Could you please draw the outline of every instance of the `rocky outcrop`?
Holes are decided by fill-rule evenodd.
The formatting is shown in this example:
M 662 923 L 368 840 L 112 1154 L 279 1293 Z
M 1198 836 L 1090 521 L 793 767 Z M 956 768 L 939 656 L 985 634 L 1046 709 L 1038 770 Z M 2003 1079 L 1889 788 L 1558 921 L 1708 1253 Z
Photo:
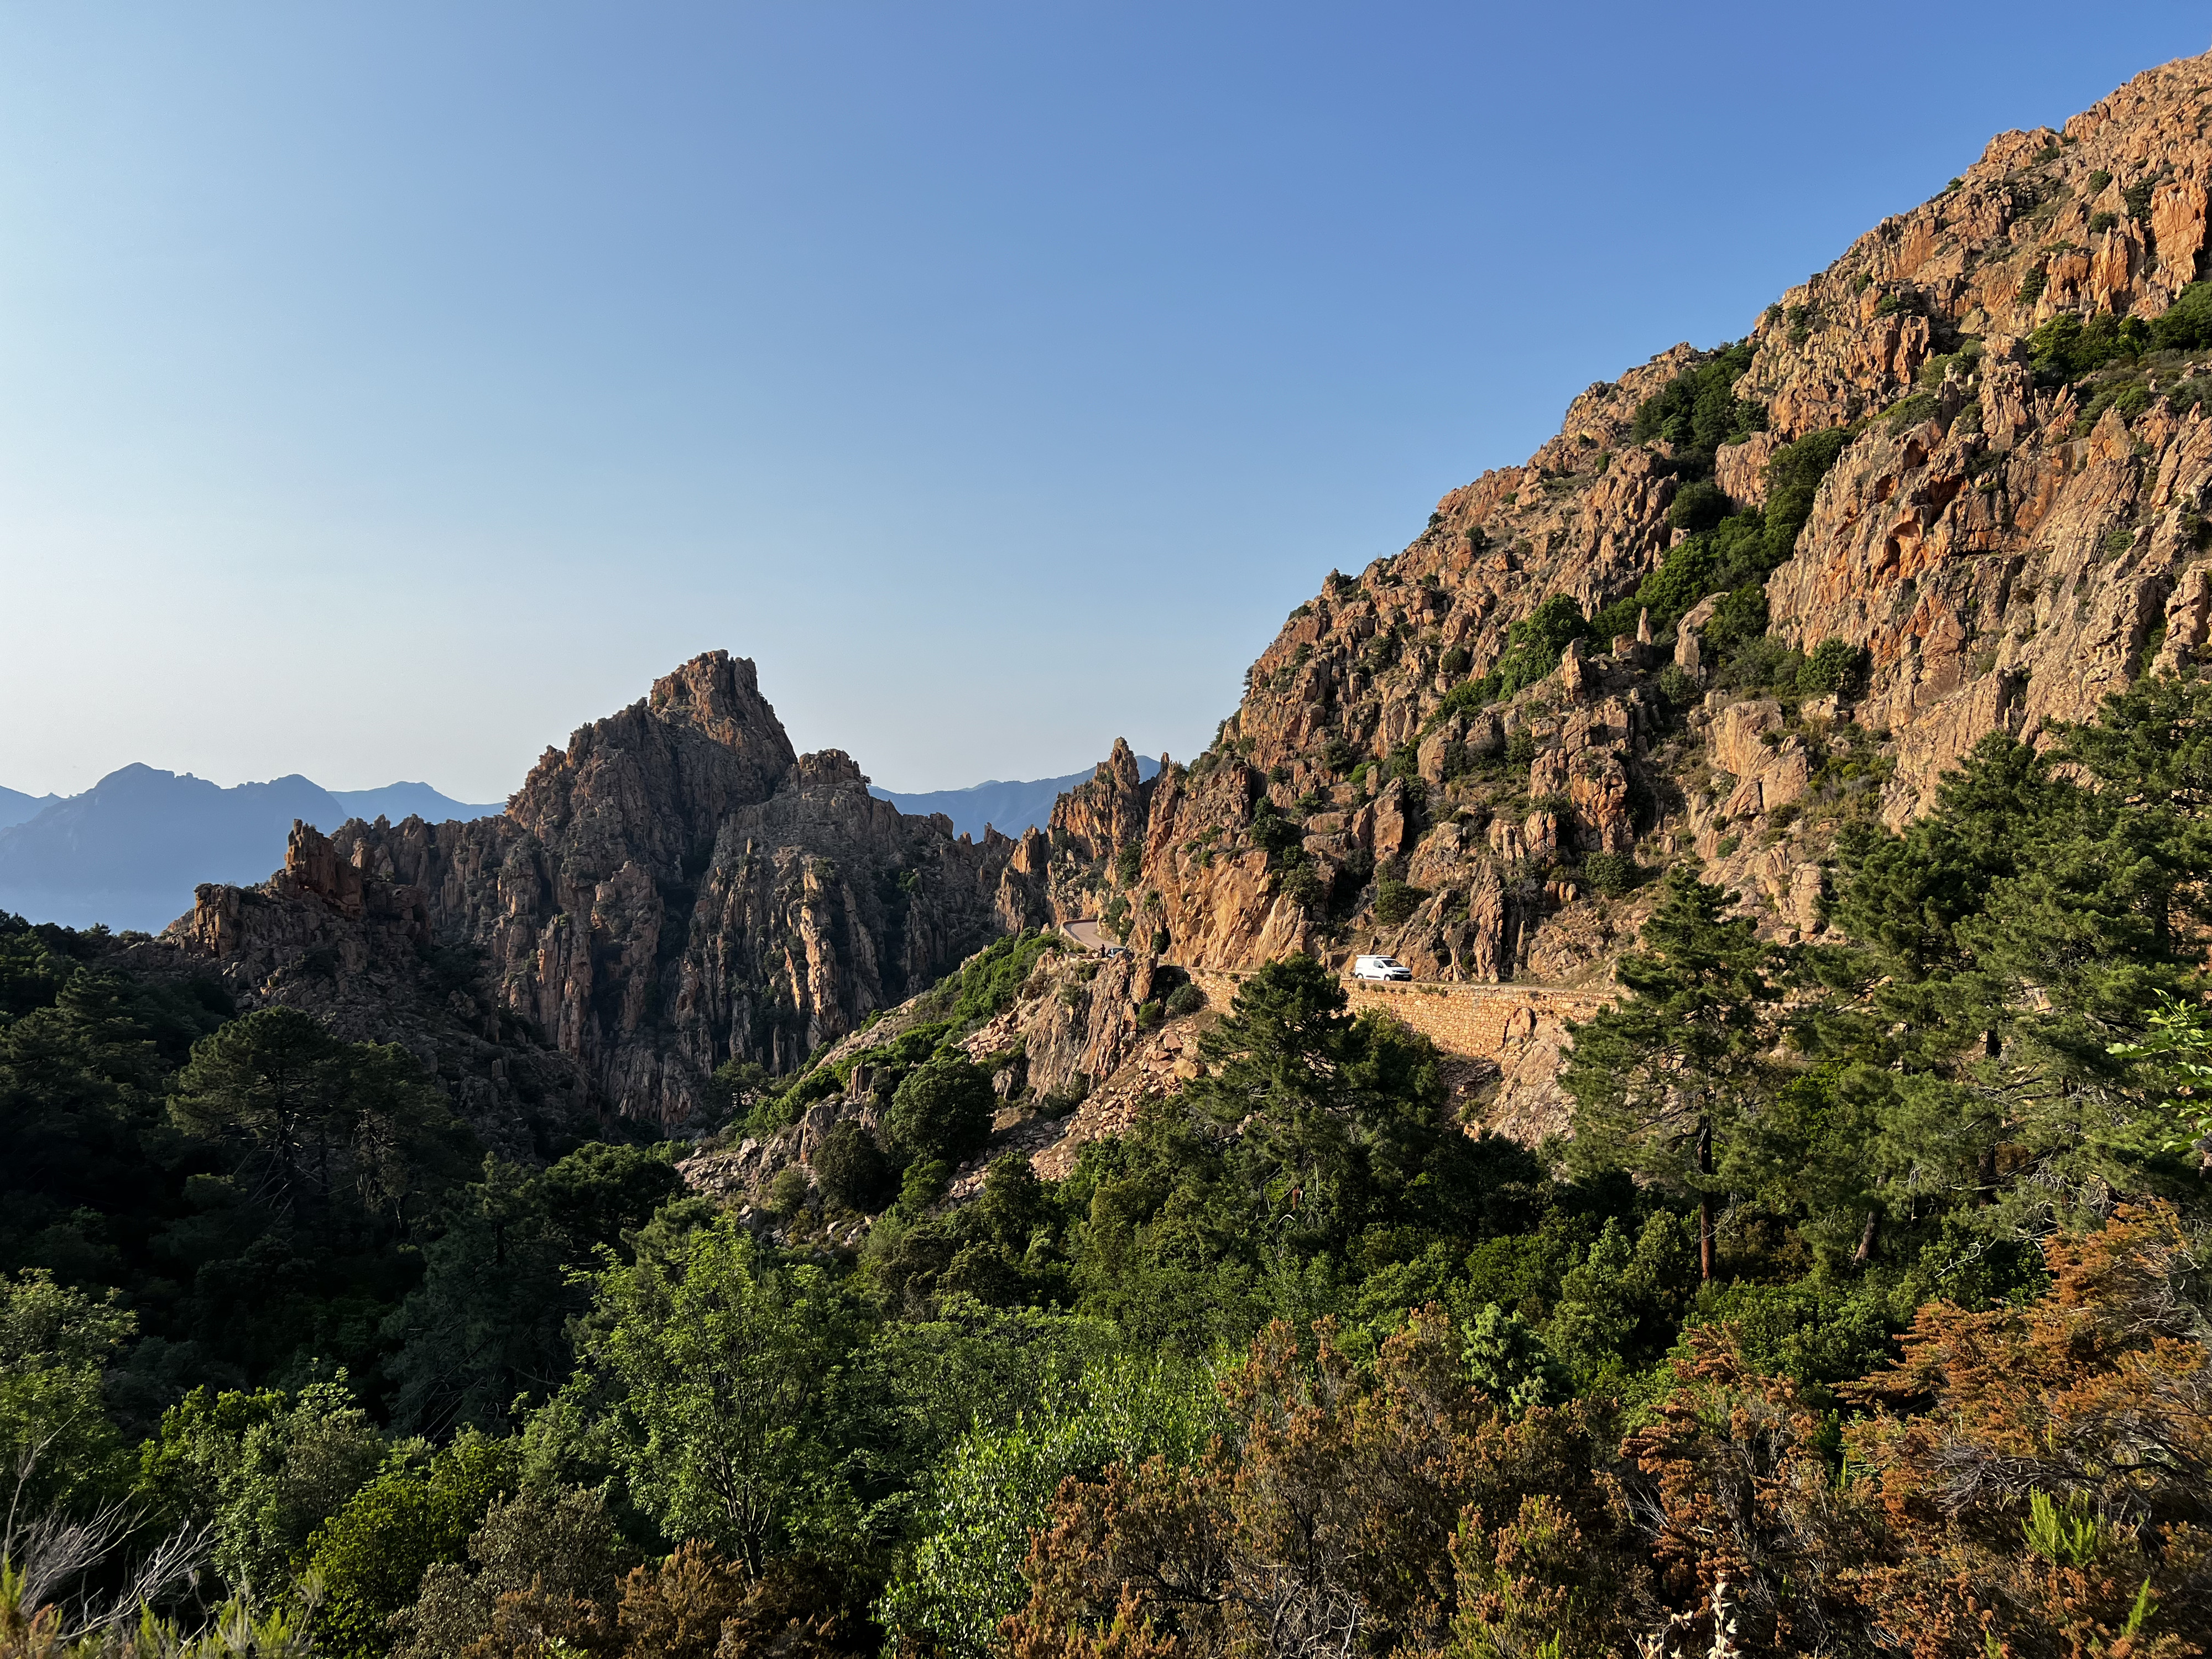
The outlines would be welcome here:
M 2036 363 L 2030 336 L 2054 318 L 2159 317 L 2202 269 L 2212 172 L 2212 58 L 2153 70 L 2058 131 L 2004 134 L 1939 198 L 1884 222 L 1752 322 L 1748 368 L 1733 390 L 1763 428 L 1718 452 L 1714 482 L 1740 506 L 1762 505 L 1777 450 L 1816 431 L 1849 428 L 1792 554 L 1765 583 L 1771 631 L 1779 646 L 1857 650 L 1861 669 L 1836 695 L 1719 684 L 1711 599 L 1656 641 L 1650 629 L 1577 642 L 1549 676 L 1483 707 L 1461 691 L 1513 648 L 1512 626 L 1564 595 L 1586 615 L 1633 589 L 1685 533 L 1668 525 L 1681 468 L 1667 441 L 1635 436 L 1638 408 L 1705 355 L 1682 345 L 1573 399 L 1559 433 L 1529 458 L 1447 494 L 1410 545 L 1301 604 L 1249 672 L 1247 694 L 1206 753 L 1139 789 L 1113 763 L 1060 805 L 1045 865 L 1044 900 L 1062 917 L 1126 912 L 1132 935 L 1196 968 L 1244 968 L 1286 950 L 1392 950 L 1426 977 L 1601 981 L 1647 901 L 1601 896 L 1588 872 L 1600 856 L 1653 869 L 1686 855 L 1739 890 L 1765 927 L 1785 939 L 1822 930 L 1823 862 L 1839 820 L 1858 814 L 1899 824 L 1929 805 L 1936 780 L 1985 733 L 2084 718 L 2148 665 L 2187 666 L 2212 635 L 2212 354 L 2154 354 L 2072 386 Z
M 463 823 L 349 823 L 331 836 L 295 828 L 285 867 L 261 888 L 202 887 L 194 909 L 153 947 L 215 966 L 246 1000 L 311 1001 L 372 1032 L 393 983 L 440 953 L 466 960 L 466 996 L 535 1036 L 573 1075 L 572 1091 L 602 1109 L 670 1125 L 720 1116 L 727 1107 L 708 1083 L 715 1067 L 732 1059 L 786 1072 L 876 1012 L 899 1004 L 1001 930 L 1000 903 L 1018 844 L 993 833 L 980 845 L 952 835 L 949 819 L 908 817 L 869 794 L 866 778 L 842 752 L 797 756 L 746 660 L 713 652 L 656 682 L 648 698 L 575 732 L 565 750 L 548 750 L 501 817 Z
M 1840 825 L 1857 817 L 1901 824 L 1929 805 L 1939 776 L 1985 734 L 2082 718 L 2148 666 L 2192 667 L 2212 641 L 2212 352 L 2145 353 L 2069 383 L 2040 329 L 2162 317 L 2201 270 L 2212 175 L 2212 58 L 2152 70 L 2063 128 L 2003 134 L 1941 196 L 1881 223 L 1749 323 L 1737 439 L 1709 459 L 1721 495 L 1747 508 L 1765 504 L 1781 446 L 1838 429 L 1839 453 L 1763 591 L 1773 652 L 1828 647 L 1829 680 L 1723 678 L 1753 606 L 1704 602 L 1571 642 L 1553 668 L 1524 629 L 1571 599 L 1584 617 L 1632 593 L 1691 530 L 1668 519 L 1705 460 L 1638 428 L 1638 410 L 1710 354 L 1681 344 L 1573 399 L 1559 432 L 1528 459 L 1447 493 L 1403 552 L 1327 580 L 1250 667 L 1245 695 L 1203 754 L 1145 781 L 1125 744 L 1057 805 L 1047 830 L 975 846 L 872 802 L 842 756 L 794 757 L 742 663 L 703 658 L 544 760 L 503 817 L 477 825 L 349 825 L 324 846 L 301 837 L 284 873 L 261 890 L 210 890 L 171 939 L 256 995 L 293 995 L 304 960 L 325 963 L 338 990 L 415 952 L 479 951 L 473 1006 L 528 1024 L 602 1101 L 666 1121 L 696 1110 L 710 1067 L 732 1056 L 781 1067 L 902 999 L 990 933 L 1048 921 L 1097 920 L 1133 952 L 1024 1016 L 1029 1079 L 1127 1069 L 1146 976 L 1163 963 L 1231 970 L 1302 949 L 1336 960 L 1380 947 L 1430 978 L 1600 986 L 1650 902 L 1634 876 L 1690 859 L 1784 939 L 1824 929 L 1825 863 Z M 1557 1121 L 1544 1076 L 1553 1037 L 1532 1029 L 1498 1097 L 1498 1121 L 1532 1128 Z

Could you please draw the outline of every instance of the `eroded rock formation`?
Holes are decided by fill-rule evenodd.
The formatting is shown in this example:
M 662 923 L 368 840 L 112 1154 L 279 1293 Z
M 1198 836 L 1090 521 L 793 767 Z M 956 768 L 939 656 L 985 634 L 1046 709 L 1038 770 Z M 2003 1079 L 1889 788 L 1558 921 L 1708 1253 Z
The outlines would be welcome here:
M 1822 865 L 1838 817 L 1861 813 L 1896 826 L 1929 804 L 1937 778 L 1985 733 L 2086 718 L 2139 672 L 2195 661 L 2212 632 L 2211 363 L 2203 349 L 2142 350 L 2069 384 L 2031 337 L 2057 318 L 2094 328 L 2162 316 L 2203 269 L 2211 160 L 2212 58 L 2149 70 L 2063 128 L 2003 134 L 1940 197 L 1879 226 L 1752 323 L 1748 368 L 1732 388 L 1764 428 L 1718 451 L 1712 478 L 1740 507 L 1766 501 L 1769 465 L 1783 445 L 1837 427 L 1848 437 L 1788 558 L 1765 584 L 1773 635 L 1806 653 L 1827 640 L 1863 651 L 1864 674 L 1839 697 L 1717 684 L 1711 599 L 1655 640 L 1650 627 L 1571 644 L 1554 672 L 1515 695 L 1448 714 L 1446 697 L 1510 649 L 1510 628 L 1563 594 L 1587 616 L 1634 589 L 1686 532 L 1668 524 L 1682 479 L 1675 451 L 1633 430 L 1638 408 L 1708 354 L 1681 345 L 1573 400 L 1559 433 L 1528 459 L 1448 493 L 1412 544 L 1302 604 L 1249 672 L 1248 693 L 1205 754 L 1140 785 L 1121 751 L 1061 802 L 1042 852 L 1047 901 L 1060 916 L 1106 916 L 1194 967 L 1246 967 L 1286 949 L 1391 949 L 1426 976 L 1580 983 L 1600 978 L 1641 916 L 1637 898 L 1598 899 L 1588 873 L 1598 854 L 1656 866 L 1691 855 L 1786 938 L 1821 929 Z
M 842 752 L 797 756 L 746 660 L 716 651 L 656 682 L 648 697 L 548 750 L 501 817 L 467 823 L 349 823 L 331 836 L 295 827 L 285 867 L 261 888 L 201 887 L 194 909 L 154 946 L 214 965 L 246 1001 L 279 1000 L 323 1008 L 343 1030 L 380 1035 L 398 993 L 437 965 L 477 1016 L 532 1036 L 572 1073 L 571 1091 L 605 1109 L 669 1124 L 721 1116 L 728 1104 L 708 1079 L 730 1059 L 787 1072 L 817 1048 L 928 984 L 999 932 L 1002 877 L 1017 845 L 994 834 L 976 846 L 939 816 L 915 819 L 870 795 L 860 769 Z

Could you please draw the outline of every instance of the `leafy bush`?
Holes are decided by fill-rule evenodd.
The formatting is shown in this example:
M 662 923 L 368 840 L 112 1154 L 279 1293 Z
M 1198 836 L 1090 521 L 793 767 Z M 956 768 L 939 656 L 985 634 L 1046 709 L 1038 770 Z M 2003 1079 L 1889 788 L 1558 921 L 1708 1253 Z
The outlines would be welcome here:
M 1164 1003 L 1156 999 L 1148 1000 L 1139 1005 L 1135 1014 L 1135 1026 L 1139 1032 L 1149 1031 L 1158 1027 L 1162 1021 L 1164 1012 Z
M 1700 480 L 1684 486 L 1677 493 L 1668 511 L 1667 521 L 1671 528 L 1695 532 L 1711 530 L 1735 510 L 1730 498 L 1715 484 Z
M 1723 686 L 1744 690 L 1796 691 L 1805 659 L 1802 653 L 1778 635 L 1764 634 L 1743 642 L 1723 661 L 1717 678 Z
M 988 1138 L 996 1101 L 987 1073 L 957 1050 L 948 1049 L 937 1054 L 900 1082 L 884 1120 L 884 1131 L 895 1152 L 908 1163 L 937 1158 L 955 1164 L 980 1148 Z
M 954 1024 L 969 1025 L 983 1024 L 1010 1007 L 1042 957 L 1064 949 L 1062 939 L 1057 933 L 1027 929 L 1000 939 L 968 959 L 959 969 L 936 988 L 932 999 Z
M 1932 392 L 1914 392 L 1892 407 L 1886 416 L 1887 430 L 1894 436 L 1935 416 L 1939 410 L 1938 399 Z
M 2087 189 L 2092 195 L 2101 193 L 2110 183 L 2112 176 L 2108 170 L 2098 169 L 2088 174 Z
M 2112 229 L 2118 222 L 2118 216 L 2108 211 L 2101 211 L 2091 216 L 2087 228 L 2092 234 L 2099 234 Z
M 1769 607 L 1763 586 L 1747 585 L 1726 594 L 1717 605 L 1701 635 L 1705 644 L 1723 658 L 1766 633 L 1769 623 Z
M 1641 872 L 1634 859 L 1627 855 L 1601 852 L 1586 854 L 1582 861 L 1583 876 L 1595 890 L 1609 897 L 1618 897 L 1634 889 L 1641 879 Z
M 787 1219 L 805 1207 L 813 1190 L 812 1183 L 805 1168 L 797 1164 L 789 1164 L 779 1171 L 771 1182 L 766 1198 L 766 1206 L 772 1213 Z
M 1518 768 L 1532 766 L 1538 752 L 1534 736 L 1528 727 L 1523 726 L 1515 730 L 1508 738 L 1505 753 L 1509 765 Z
M 1551 596 L 1528 616 L 1508 629 L 1508 647 L 1491 670 L 1479 680 L 1464 682 L 1452 689 L 1423 727 L 1431 731 L 1453 714 L 1472 713 L 1533 684 L 1556 669 L 1565 647 L 1574 639 L 1589 637 L 1592 631 L 1573 596 L 1561 593 Z
M 813 1169 L 826 1200 L 835 1206 L 861 1212 L 873 1212 L 886 1205 L 895 1194 L 892 1168 L 869 1127 L 848 1119 L 834 1126 L 814 1154 Z
M 2154 330 L 2135 316 L 2118 319 L 2103 313 L 2084 321 L 2072 313 L 2060 313 L 2036 329 L 2028 338 L 2032 364 L 2047 377 L 2070 380 L 2116 360 L 2132 360 L 2154 342 Z
M 1683 369 L 1659 392 L 1638 408 L 1631 434 L 1638 442 L 1663 440 L 1676 450 L 1677 470 L 1686 477 L 1700 477 L 1711 471 L 1714 453 L 1727 442 L 1765 428 L 1765 414 L 1761 404 L 1735 398 L 1733 386 L 1751 367 L 1755 348 L 1747 341 L 1725 347 L 1706 362 Z
M 2156 349 L 2193 351 L 2212 348 L 2212 281 L 2190 283 L 2176 299 L 2172 306 L 2149 325 L 2152 341 Z
M 470 1429 L 423 1464 L 397 1462 L 361 1490 L 307 1541 L 307 1565 L 321 1577 L 327 1601 L 318 1620 L 319 1649 L 349 1659 L 379 1659 L 391 1646 L 386 1620 L 415 1603 L 423 1571 L 436 1562 L 457 1562 L 496 1495 L 514 1486 L 516 1443 L 492 1440 Z
M 1430 896 L 1428 890 L 1386 874 L 1377 884 L 1374 908 L 1376 921 L 1383 927 L 1397 927 L 1408 921 Z
M 1448 677 L 1455 678 L 1466 675 L 1471 665 L 1471 654 L 1465 647 L 1454 647 L 1443 653 L 1438 663 L 1439 672 Z
M 1117 880 L 1124 886 L 1133 885 L 1140 875 L 1143 849 L 1141 842 L 1133 839 L 1124 842 L 1116 851 L 1114 868 Z
M 1165 1000 L 1164 1010 L 1170 1018 L 1182 1018 L 1195 1012 L 1206 1005 L 1206 993 L 1194 982 L 1187 981 L 1171 993 Z
M 746 1134 L 764 1139 L 799 1121 L 808 1106 L 842 1092 L 845 1080 L 829 1066 L 819 1066 L 803 1074 L 780 1094 L 757 1097 L 744 1121 Z
M 1932 355 L 1923 362 L 1917 377 L 1919 384 L 1929 386 L 1941 386 L 1953 368 L 1971 369 L 1984 353 L 1981 340 L 1969 337 L 1956 352 Z
M 1301 826 L 1280 811 L 1268 798 L 1262 796 L 1255 805 L 1253 819 L 1249 832 L 1252 843 L 1268 855 L 1272 864 L 1293 849 L 1301 848 L 1304 833 Z
M 1867 662 L 1866 650 L 1839 638 L 1832 637 L 1821 641 L 1808 658 L 1798 677 L 1799 690 L 1811 695 L 1840 694 L 1856 690 L 1863 680 Z
M 1641 611 L 1649 610 L 1654 631 L 1670 628 L 1702 598 L 1759 580 L 1789 558 L 1812 509 L 1820 483 L 1855 433 L 1856 428 L 1837 428 L 1811 435 L 1777 450 L 1767 469 L 1768 499 L 1765 508 L 1733 514 L 1677 544 L 1636 589 L 1607 605 L 1593 620 L 1590 629 L 1601 638 L 1632 630 Z
M 2016 304 L 2026 306 L 2033 305 L 2040 298 L 2047 284 L 2048 276 L 2045 270 L 2039 263 L 2029 270 L 2015 290 L 2014 300 Z
M 1273 864 L 1279 873 L 1281 894 L 1303 908 L 1314 912 L 1325 907 L 1331 890 L 1329 882 L 1324 878 L 1315 860 L 1300 848 L 1285 854 Z

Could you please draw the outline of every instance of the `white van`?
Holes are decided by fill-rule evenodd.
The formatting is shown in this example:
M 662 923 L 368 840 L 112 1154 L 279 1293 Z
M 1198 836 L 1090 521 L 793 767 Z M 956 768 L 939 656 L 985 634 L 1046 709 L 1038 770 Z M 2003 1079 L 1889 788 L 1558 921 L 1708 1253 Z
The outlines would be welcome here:
M 1413 976 L 1409 969 L 1388 955 L 1371 954 L 1357 957 L 1352 971 L 1356 979 L 1376 981 L 1410 981 Z

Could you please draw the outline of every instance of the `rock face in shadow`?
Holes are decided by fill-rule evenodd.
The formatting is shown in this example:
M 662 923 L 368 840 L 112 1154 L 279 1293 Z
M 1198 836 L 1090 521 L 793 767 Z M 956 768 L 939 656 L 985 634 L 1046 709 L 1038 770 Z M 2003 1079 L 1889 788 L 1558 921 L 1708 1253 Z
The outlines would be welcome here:
M 215 967 L 245 1002 L 281 1001 L 319 1009 L 348 1035 L 389 1036 L 402 1005 L 424 1000 L 532 1044 L 574 1104 L 672 1125 L 720 1115 L 727 1102 L 709 1095 L 710 1073 L 730 1059 L 788 1071 L 816 1048 L 927 986 L 1000 931 L 1001 878 L 1017 845 L 1004 836 L 955 837 L 944 817 L 910 817 L 869 794 L 866 778 L 842 752 L 796 756 L 749 662 L 716 651 L 657 681 L 647 699 L 574 732 L 565 750 L 548 749 L 501 817 L 462 823 L 350 822 L 330 836 L 295 825 L 283 869 L 259 887 L 202 886 L 192 911 L 147 950 Z M 438 975 L 457 982 L 441 997 L 428 982 Z

